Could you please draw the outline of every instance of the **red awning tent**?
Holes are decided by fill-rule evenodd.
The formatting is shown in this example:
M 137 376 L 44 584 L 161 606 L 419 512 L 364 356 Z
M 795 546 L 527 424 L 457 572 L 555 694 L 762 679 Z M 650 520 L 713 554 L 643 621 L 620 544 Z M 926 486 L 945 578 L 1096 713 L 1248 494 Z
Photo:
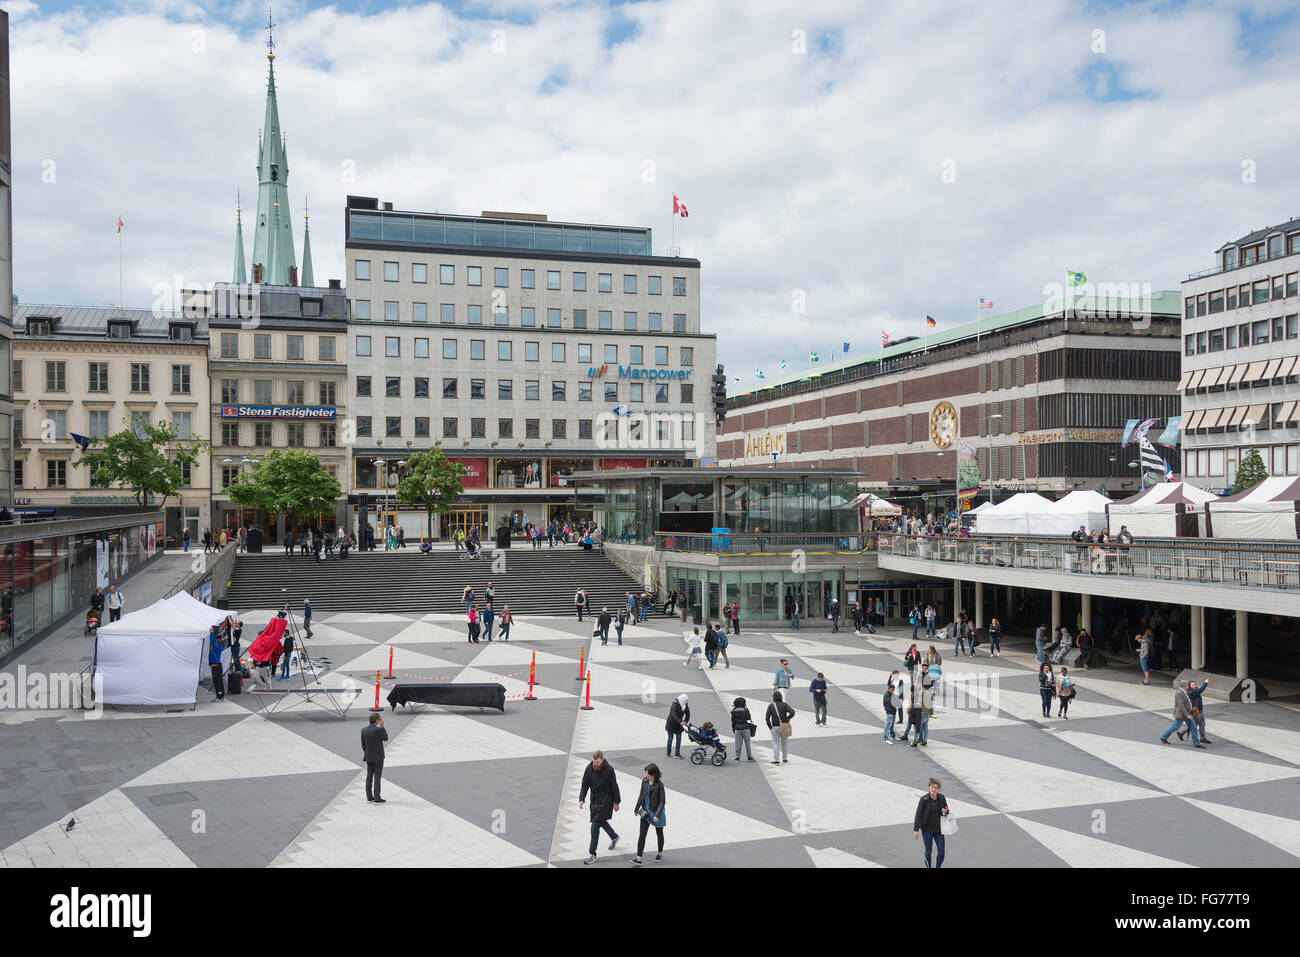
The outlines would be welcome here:
M 1124 524 L 1135 538 L 1152 537 L 1202 537 L 1206 535 L 1205 518 L 1207 504 L 1216 501 L 1218 496 L 1183 482 L 1164 482 L 1155 485 L 1134 496 L 1108 505 L 1106 509 L 1110 534 L 1117 535 Z
M 267 661 L 280 654 L 283 635 L 287 625 L 287 618 L 276 617 L 271 619 L 267 626 L 248 648 L 248 657 L 253 661 Z
M 1248 490 L 1212 502 L 1208 508 L 1206 520 L 1207 532 L 1211 537 L 1223 539 L 1255 539 L 1295 541 L 1300 538 L 1300 477 L 1281 476 L 1268 478 Z

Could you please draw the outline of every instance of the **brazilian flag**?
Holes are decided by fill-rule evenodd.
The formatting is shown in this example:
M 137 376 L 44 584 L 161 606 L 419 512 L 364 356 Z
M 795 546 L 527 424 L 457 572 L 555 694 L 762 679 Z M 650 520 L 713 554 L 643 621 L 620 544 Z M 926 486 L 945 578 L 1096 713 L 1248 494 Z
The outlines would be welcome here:
M 1087 279 L 1085 273 L 1078 271 L 1067 271 L 1069 283 L 1072 287 L 1081 286 L 1087 284 Z

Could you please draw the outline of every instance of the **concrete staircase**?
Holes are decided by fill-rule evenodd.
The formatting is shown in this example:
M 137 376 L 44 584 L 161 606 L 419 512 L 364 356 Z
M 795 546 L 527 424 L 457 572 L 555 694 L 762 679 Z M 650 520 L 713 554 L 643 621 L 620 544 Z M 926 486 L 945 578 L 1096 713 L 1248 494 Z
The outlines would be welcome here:
M 466 585 L 473 586 L 477 603 L 481 604 L 487 583 L 494 583 L 496 609 L 507 603 L 515 614 L 568 616 L 574 614 L 574 592 L 580 587 L 586 589 L 595 612 L 607 604 L 612 613 L 625 604 L 628 590 L 638 594 L 642 586 L 597 551 L 587 552 L 573 545 L 538 549 L 513 547 L 504 551 L 505 569 L 495 572 L 490 548 L 478 561 L 461 561 L 462 552 L 441 548 L 423 556 L 415 545 L 394 551 L 352 552 L 346 560 L 287 556 L 278 548 L 259 554 L 238 556 L 227 598 L 228 607 L 241 610 L 277 608 L 288 599 L 298 609 L 304 599 L 310 599 L 316 616 L 326 612 L 463 613 L 462 593 Z

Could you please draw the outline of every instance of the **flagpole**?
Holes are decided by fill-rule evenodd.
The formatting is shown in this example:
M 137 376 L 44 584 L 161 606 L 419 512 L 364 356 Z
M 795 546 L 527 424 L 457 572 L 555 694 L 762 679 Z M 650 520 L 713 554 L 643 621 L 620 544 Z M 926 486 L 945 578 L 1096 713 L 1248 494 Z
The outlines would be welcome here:
M 977 347 L 980 339 L 980 310 L 983 303 L 977 302 L 976 319 L 977 335 L 976 337 Z
M 122 236 L 121 218 L 119 213 L 117 229 L 119 244 L 119 309 L 121 309 L 123 304 L 123 295 Z

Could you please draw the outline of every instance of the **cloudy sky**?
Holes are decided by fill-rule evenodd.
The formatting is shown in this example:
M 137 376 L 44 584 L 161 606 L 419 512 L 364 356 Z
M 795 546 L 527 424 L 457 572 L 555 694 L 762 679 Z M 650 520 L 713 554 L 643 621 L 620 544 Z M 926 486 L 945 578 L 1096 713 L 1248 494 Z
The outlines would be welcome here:
M 1043 286 L 1078 268 L 1094 281 L 1145 283 L 1164 290 L 1212 262 L 1213 249 L 1245 232 L 1299 215 L 1300 18 L 1285 0 L 1218 2 L 847 2 L 843 0 L 673 0 L 614 4 L 592 0 L 316 3 L 276 2 L 277 82 L 300 249 L 303 198 L 310 200 L 316 280 L 343 276 L 342 209 L 347 193 L 376 196 L 401 208 L 475 214 L 486 208 L 546 212 L 552 219 L 651 226 L 657 254 L 667 252 L 674 191 L 690 206 L 676 236 L 683 254 L 701 259 L 704 326 L 719 335 L 719 357 L 735 375 L 806 363 L 807 351 L 873 350 L 881 337 L 921 334 L 926 312 L 944 327 L 972 321 L 979 296 L 994 299 L 997 314 L 1043 300 Z M 10 0 L 11 37 L 15 290 L 26 303 L 113 304 L 118 294 L 116 216 L 125 220 L 125 302 L 148 307 L 159 284 L 205 285 L 231 277 L 236 189 L 254 207 L 256 147 L 266 91 L 264 2 L 34 2 Z

